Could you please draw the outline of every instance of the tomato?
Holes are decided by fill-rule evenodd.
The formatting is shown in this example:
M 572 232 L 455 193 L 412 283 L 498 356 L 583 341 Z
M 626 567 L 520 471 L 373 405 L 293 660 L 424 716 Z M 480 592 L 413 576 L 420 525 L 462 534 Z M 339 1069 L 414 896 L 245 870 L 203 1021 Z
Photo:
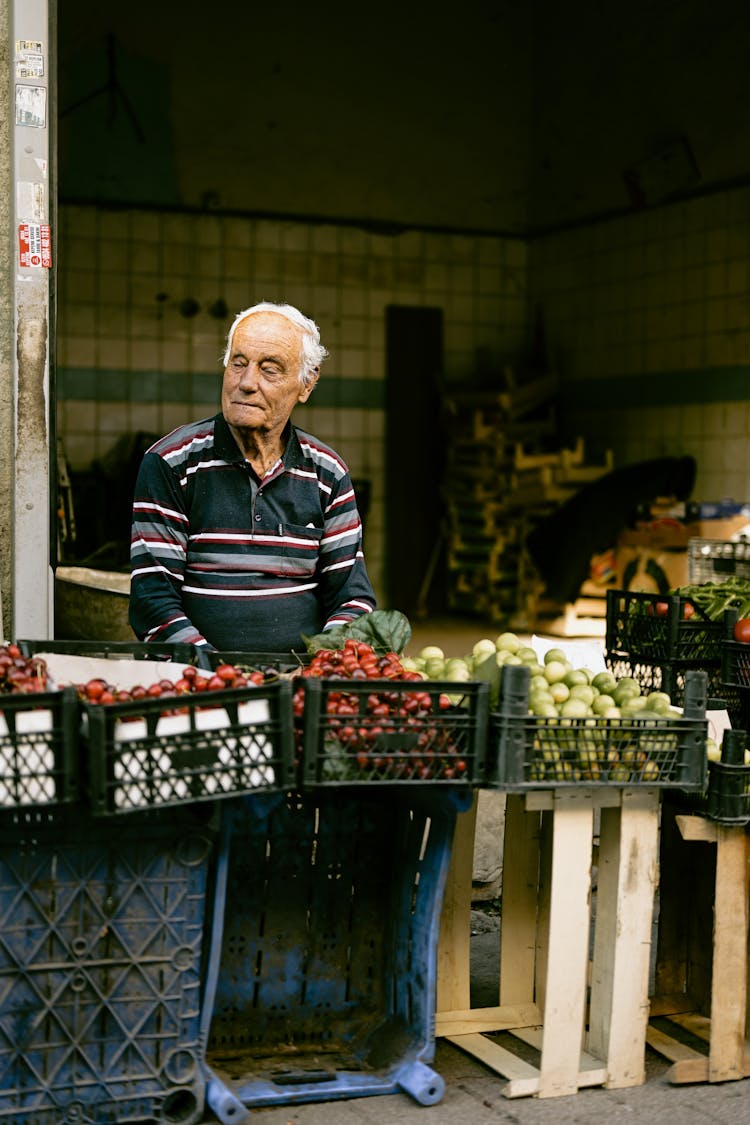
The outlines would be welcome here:
M 695 608 L 692 603 L 686 602 L 683 606 L 682 614 L 684 620 L 688 620 L 695 616 Z
M 735 623 L 733 633 L 736 641 L 744 643 L 750 643 L 750 618 L 741 618 Z

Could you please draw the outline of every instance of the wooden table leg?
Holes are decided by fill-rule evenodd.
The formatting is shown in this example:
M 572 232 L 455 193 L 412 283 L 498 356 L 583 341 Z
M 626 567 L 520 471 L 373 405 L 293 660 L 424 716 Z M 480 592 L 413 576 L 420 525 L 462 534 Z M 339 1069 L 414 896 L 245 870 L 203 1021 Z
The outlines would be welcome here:
M 657 790 L 623 789 L 621 808 L 602 808 L 601 815 L 596 921 L 592 970 L 589 1029 L 589 1051 L 607 1062 L 607 1087 L 631 1087 L 645 1081 L 645 1045 L 649 1011 L 649 972 L 654 901 L 657 877 L 657 855 L 659 796 Z

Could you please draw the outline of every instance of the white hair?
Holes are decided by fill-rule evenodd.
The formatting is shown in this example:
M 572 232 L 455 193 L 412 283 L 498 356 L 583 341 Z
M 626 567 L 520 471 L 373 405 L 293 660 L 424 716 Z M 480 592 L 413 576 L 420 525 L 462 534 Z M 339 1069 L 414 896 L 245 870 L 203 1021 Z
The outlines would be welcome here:
M 308 386 L 315 381 L 321 364 L 328 355 L 328 351 L 320 342 L 320 332 L 316 323 L 307 317 L 295 307 L 287 304 L 263 301 L 238 313 L 228 332 L 226 349 L 223 358 L 223 367 L 227 366 L 230 358 L 234 334 L 237 327 L 245 318 L 253 314 L 263 312 L 272 312 L 284 317 L 302 330 L 301 356 L 302 360 L 299 375 L 299 379 L 303 386 Z

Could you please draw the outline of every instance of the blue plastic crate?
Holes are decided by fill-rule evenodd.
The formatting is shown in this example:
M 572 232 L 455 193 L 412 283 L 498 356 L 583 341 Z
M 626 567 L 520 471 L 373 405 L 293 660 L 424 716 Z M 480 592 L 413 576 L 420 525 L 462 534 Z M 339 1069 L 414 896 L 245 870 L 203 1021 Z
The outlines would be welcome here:
M 226 819 L 217 872 L 213 939 L 204 1010 L 208 1065 L 214 1075 L 210 1102 L 221 1121 L 237 1120 L 237 1105 L 255 1107 L 405 1092 L 426 1106 L 441 1100 L 445 1083 L 428 1065 L 433 1060 L 437 946 L 441 907 L 456 813 L 470 804 L 471 792 L 445 790 L 426 794 L 339 791 L 256 798 Z
M 81 810 L 69 809 L 66 814 L 18 813 L 12 827 L 0 830 L 0 1121 L 15 1125 L 59 1125 L 76 1122 L 97 1125 L 151 1121 L 195 1125 L 203 1119 L 206 1083 L 200 1025 L 203 943 L 209 873 L 218 825 L 182 811 L 168 819 L 153 813 L 108 823 L 93 821 Z

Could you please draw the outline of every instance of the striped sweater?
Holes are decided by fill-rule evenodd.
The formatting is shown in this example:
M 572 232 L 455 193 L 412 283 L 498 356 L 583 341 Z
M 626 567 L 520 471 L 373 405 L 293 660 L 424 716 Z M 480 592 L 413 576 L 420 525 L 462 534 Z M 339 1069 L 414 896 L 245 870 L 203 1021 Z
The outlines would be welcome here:
M 230 652 L 285 652 L 303 649 L 302 634 L 314 634 L 368 613 L 376 606 L 362 551 L 362 527 L 347 466 L 333 449 L 290 424 L 284 457 L 260 480 L 244 459 L 221 413 L 212 418 L 182 426 L 155 443 L 144 455 L 135 486 L 131 546 L 130 624 L 140 639 L 149 642 L 188 642 Z

